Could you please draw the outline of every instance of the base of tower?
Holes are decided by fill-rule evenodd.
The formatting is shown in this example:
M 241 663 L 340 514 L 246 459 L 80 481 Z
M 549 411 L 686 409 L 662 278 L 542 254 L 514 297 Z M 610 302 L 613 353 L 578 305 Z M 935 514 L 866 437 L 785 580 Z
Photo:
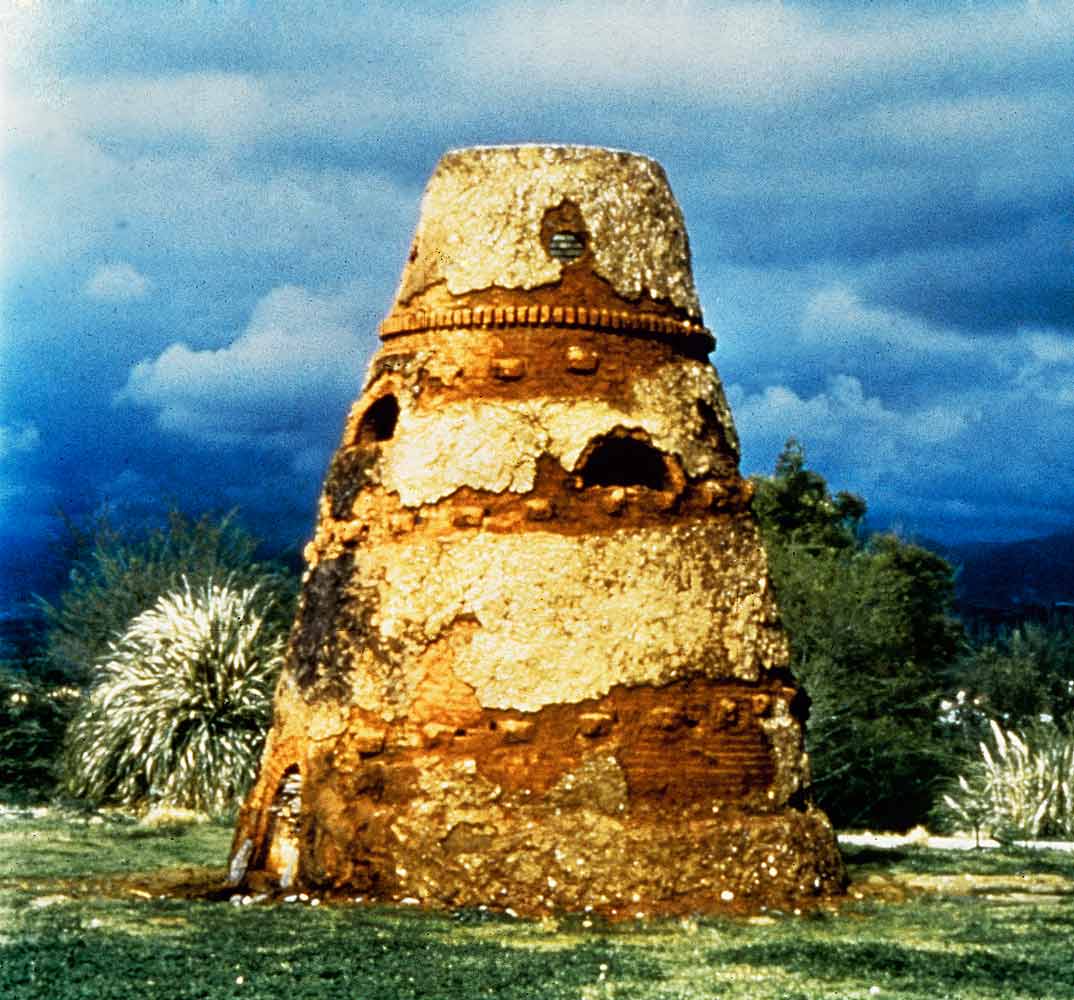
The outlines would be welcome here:
M 370 901 L 417 902 L 431 907 L 508 909 L 526 917 L 561 912 L 594 912 L 612 919 L 794 907 L 843 893 L 847 878 L 830 825 L 818 810 L 764 816 L 728 814 L 670 824 L 668 818 L 613 817 L 589 809 L 556 816 L 538 816 L 533 810 L 466 818 L 441 816 L 438 822 L 409 810 L 397 817 L 388 834 L 391 850 L 355 855 L 352 843 L 340 843 L 328 832 L 322 833 L 289 892 L 303 889 L 328 895 L 361 896 Z M 273 873 L 249 872 L 246 883 L 263 890 L 274 886 Z
M 847 880 L 834 833 L 825 815 L 810 804 L 796 690 L 774 676 L 756 683 L 695 677 L 656 687 L 616 686 L 602 698 L 550 706 L 534 713 L 482 708 L 439 688 L 430 702 L 440 722 L 424 721 L 420 698 L 406 718 L 391 724 L 371 713 L 309 704 L 284 685 L 278 693 L 278 719 L 267 748 L 262 773 L 239 819 L 232 861 L 232 883 L 261 891 L 298 889 L 451 907 L 489 906 L 525 914 L 592 910 L 612 917 L 784 906 L 840 893 Z
M 389 786 L 376 789 L 376 796 L 345 794 L 325 781 L 304 805 L 302 824 L 273 821 L 259 852 L 237 841 L 236 859 L 244 852 L 253 866 L 234 881 L 257 891 L 287 890 L 452 908 L 486 907 L 528 915 L 590 911 L 612 918 L 788 908 L 843 893 L 846 875 L 834 833 L 824 813 L 810 806 L 757 813 L 732 805 L 694 803 L 683 808 L 661 808 L 656 801 L 632 806 L 622 771 L 613 756 L 592 755 L 535 802 L 482 778 L 469 760 L 430 762 L 401 796 Z

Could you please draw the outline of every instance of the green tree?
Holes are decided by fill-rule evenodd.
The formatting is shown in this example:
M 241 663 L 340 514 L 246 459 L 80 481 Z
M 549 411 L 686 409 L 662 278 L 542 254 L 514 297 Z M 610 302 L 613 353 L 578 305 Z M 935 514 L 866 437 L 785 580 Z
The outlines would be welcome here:
M 818 473 L 806 467 L 804 449 L 796 439 L 790 438 L 777 459 L 774 475 L 770 477 L 754 477 L 753 509 L 760 522 L 766 541 L 816 551 L 841 551 L 856 547 L 860 541 L 867 503 L 859 496 L 842 490 L 832 497 L 825 479 Z
M 860 497 L 845 492 L 832 496 L 823 477 L 806 467 L 802 447 L 792 439 L 781 454 L 773 477 L 754 477 L 755 507 L 769 556 L 771 574 L 792 648 L 792 669 L 812 701 L 807 737 L 817 798 L 837 825 L 906 828 L 924 820 L 949 761 L 937 715 L 947 670 L 963 645 L 962 626 L 949 614 L 954 593 L 952 568 L 936 554 L 891 535 L 866 536 L 862 526 L 867 505 Z
M 140 530 L 115 528 L 107 515 L 99 518 L 85 531 L 69 524 L 69 545 L 73 552 L 68 585 L 55 603 L 39 600 L 47 631 L 40 671 L 56 682 L 86 686 L 92 679 L 94 666 L 133 619 L 154 604 L 164 594 L 181 589 L 185 580 L 193 587 L 228 579 L 238 588 L 255 585 L 273 592 L 270 627 L 289 628 L 297 592 L 296 575 L 278 563 L 260 561 L 257 556 L 259 541 L 240 526 L 234 511 L 218 518 L 207 514 L 195 520 L 173 509 L 163 523 Z
M 1074 630 L 1028 623 L 1006 636 L 968 651 L 958 662 L 951 673 L 951 687 L 964 693 L 962 700 L 970 702 L 979 709 L 978 730 L 971 733 L 974 745 L 984 736 L 983 723 L 989 717 L 1000 720 L 1004 726 L 1019 729 L 1030 727 L 1040 721 L 1054 721 L 1060 728 L 1069 729 L 1074 718 Z

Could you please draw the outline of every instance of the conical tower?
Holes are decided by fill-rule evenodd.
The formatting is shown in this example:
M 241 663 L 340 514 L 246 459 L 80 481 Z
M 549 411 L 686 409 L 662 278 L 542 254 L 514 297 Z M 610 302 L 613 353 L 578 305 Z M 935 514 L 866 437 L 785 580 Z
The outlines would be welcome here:
M 803 733 L 804 699 L 792 678 L 746 483 L 738 472 L 738 439 L 719 379 L 707 356 L 715 343 L 701 321 L 684 221 L 659 164 L 636 154 L 583 147 L 525 146 L 469 149 L 446 154 L 430 180 L 395 304 L 381 327 L 382 342 L 327 474 L 298 613 L 261 770 L 239 820 L 232 860 L 232 881 L 452 906 L 490 905 L 526 913 L 591 908 L 611 915 L 704 911 L 837 893 L 845 879 L 832 828 L 810 801 Z

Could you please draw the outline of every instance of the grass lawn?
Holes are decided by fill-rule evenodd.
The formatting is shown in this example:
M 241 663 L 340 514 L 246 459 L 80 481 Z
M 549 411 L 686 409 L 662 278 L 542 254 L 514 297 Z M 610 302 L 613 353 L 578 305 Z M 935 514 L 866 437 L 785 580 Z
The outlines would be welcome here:
M 581 917 L 531 923 L 473 911 L 455 914 L 359 905 L 313 905 L 314 900 L 246 905 L 162 896 L 161 891 L 221 877 L 231 829 L 217 825 L 149 831 L 131 824 L 41 818 L 0 820 L 0 998 L 94 998 L 350 998 L 372 1000 L 499 997 L 531 1000 L 565 998 L 730 998 L 816 1000 L 820 998 L 1034 998 L 1074 998 L 1074 858 L 1056 853 L 959 852 L 853 849 L 847 854 L 855 881 L 846 904 L 810 913 L 586 925 Z

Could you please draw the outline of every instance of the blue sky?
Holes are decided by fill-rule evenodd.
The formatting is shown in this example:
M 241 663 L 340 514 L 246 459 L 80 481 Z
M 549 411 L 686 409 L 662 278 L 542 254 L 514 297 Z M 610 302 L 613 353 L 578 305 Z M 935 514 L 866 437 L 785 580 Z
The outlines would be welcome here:
M 794 434 L 834 487 L 864 494 L 877 524 L 947 541 L 1022 538 L 1074 525 L 1074 142 L 1074 2 L 558 3 L 5 3 L 0 7 L 4 39 L 0 275 L 0 545 L 20 573 L 63 509 L 77 518 L 107 505 L 136 515 L 174 503 L 190 511 L 239 505 L 251 526 L 277 543 L 300 543 L 311 529 L 316 492 L 397 283 L 425 181 L 443 150 L 475 144 L 545 141 L 618 146 L 649 154 L 662 162 L 687 218 L 701 300 L 744 445 L 744 472 L 770 471 L 785 439 Z

